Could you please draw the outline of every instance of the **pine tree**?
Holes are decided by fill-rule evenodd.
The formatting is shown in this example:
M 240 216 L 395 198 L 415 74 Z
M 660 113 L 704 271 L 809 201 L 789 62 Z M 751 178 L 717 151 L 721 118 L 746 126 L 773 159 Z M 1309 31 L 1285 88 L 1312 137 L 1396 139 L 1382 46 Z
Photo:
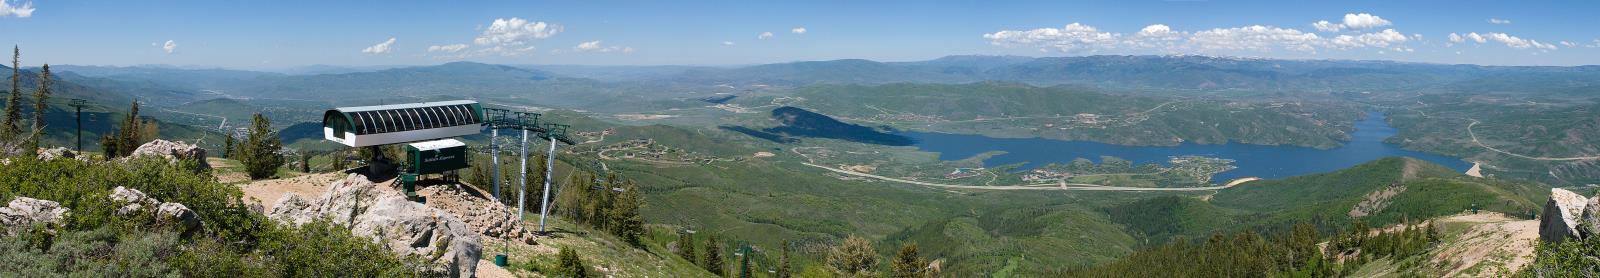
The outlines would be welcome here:
M 229 155 L 233 152 L 235 140 L 232 135 L 225 135 L 224 143 L 224 147 L 222 150 L 222 158 L 233 158 Z
M 722 276 L 725 275 L 724 262 L 722 256 L 723 249 L 717 235 L 712 234 L 707 237 L 704 248 L 705 250 L 705 254 L 703 263 L 703 267 L 708 271 L 718 276 Z
M 587 269 L 583 264 L 581 258 L 577 255 L 575 251 L 570 248 L 563 247 L 559 252 L 558 257 L 558 265 L 556 277 L 581 278 L 589 277 Z
M 312 155 L 309 153 L 304 153 L 299 156 L 300 160 L 299 160 L 301 168 L 301 172 L 306 173 L 310 173 L 311 171 L 309 164 L 310 159 Z
M 50 68 L 48 64 L 44 64 L 41 69 L 38 82 L 39 87 L 35 92 L 34 96 L 35 104 L 33 124 L 32 128 L 36 135 L 42 135 L 45 124 L 45 113 L 48 109 L 47 102 L 52 92 L 50 87 L 53 83 Z
M 677 241 L 678 245 L 677 255 L 692 263 L 697 261 L 695 244 L 693 241 L 692 234 L 685 232 L 680 232 L 679 237 Z
M 891 277 L 900 278 L 916 278 L 927 277 L 924 271 L 927 265 L 927 261 L 919 255 L 918 245 L 915 243 L 909 243 L 904 245 L 897 253 L 891 264 Z
M 610 210 L 613 225 L 614 234 L 631 245 L 637 247 L 642 246 L 641 238 L 644 233 L 644 223 L 639 211 L 641 206 L 642 199 L 636 187 L 630 182 L 623 182 L 622 192 L 616 193 L 617 196 L 613 202 L 613 206 Z
M 7 97 L 3 120 L 0 120 L 0 135 L 7 139 L 12 138 L 18 134 L 19 130 L 18 122 L 21 118 L 20 87 L 20 48 L 15 46 L 12 66 L 13 72 L 11 83 L 10 91 Z
M 878 267 L 878 257 L 871 244 L 865 239 L 855 235 L 849 235 L 840 245 L 833 248 L 828 255 L 827 259 L 829 266 L 838 276 L 851 277 L 864 277 L 875 276 L 874 270 Z
M 104 158 L 108 161 L 116 157 L 116 154 L 120 152 L 120 145 L 121 139 L 113 134 L 108 134 L 102 135 L 100 142 L 102 150 L 104 153 Z
M 282 155 L 278 152 L 282 147 L 281 140 L 276 132 L 270 129 L 270 122 L 263 114 L 258 113 L 253 116 L 252 127 L 244 143 L 244 147 L 239 155 L 247 171 L 248 176 L 252 179 L 262 179 L 272 177 L 284 163 Z
M 749 248 L 744 248 L 744 253 L 741 257 L 740 266 L 738 272 L 738 278 L 752 278 L 753 276 L 752 267 L 748 259 L 754 255 Z
M 140 137 L 139 126 L 142 122 L 139 118 L 139 104 L 136 99 L 130 106 L 129 113 L 124 120 L 122 127 L 118 130 L 120 135 L 119 149 L 118 157 L 130 155 L 142 142 L 144 138 Z
M 138 117 L 139 106 L 137 100 L 131 104 L 130 110 L 126 117 L 118 128 L 112 132 L 106 134 L 102 137 L 101 144 L 106 159 L 111 159 L 126 156 L 130 154 L 142 143 L 141 139 L 140 124 Z
M 780 254 L 779 263 L 776 272 L 777 278 L 790 278 L 791 274 L 789 257 L 790 249 L 790 242 L 786 239 L 782 241 L 780 248 Z

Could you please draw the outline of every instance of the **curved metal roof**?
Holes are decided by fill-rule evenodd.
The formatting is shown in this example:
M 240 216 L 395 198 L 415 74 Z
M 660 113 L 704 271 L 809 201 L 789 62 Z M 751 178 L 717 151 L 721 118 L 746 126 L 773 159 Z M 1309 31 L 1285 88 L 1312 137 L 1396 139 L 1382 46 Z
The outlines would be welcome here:
M 324 126 L 336 125 L 341 120 L 349 126 L 348 130 L 357 135 L 376 134 L 480 124 L 482 120 L 481 109 L 477 102 L 468 100 L 458 101 L 435 102 L 336 108 L 325 112 Z

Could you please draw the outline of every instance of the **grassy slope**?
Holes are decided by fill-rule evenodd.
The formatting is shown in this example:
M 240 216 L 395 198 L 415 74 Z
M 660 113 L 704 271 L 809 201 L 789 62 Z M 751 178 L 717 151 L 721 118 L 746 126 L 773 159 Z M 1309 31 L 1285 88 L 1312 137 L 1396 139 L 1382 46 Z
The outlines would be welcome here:
M 614 172 L 643 184 L 647 200 L 644 212 L 648 222 L 691 227 L 697 231 L 718 233 L 731 240 L 747 242 L 761 249 L 772 250 L 783 240 L 796 241 L 799 266 L 813 265 L 822 259 L 824 248 L 853 233 L 879 242 L 878 249 L 886 258 L 899 243 L 918 242 L 930 259 L 943 259 L 947 273 L 971 275 L 991 273 L 1014 261 L 1019 275 L 1042 275 L 1045 271 L 1109 260 L 1131 251 L 1135 241 L 1093 206 L 1133 200 L 1139 196 L 1101 193 L 1013 192 L 956 192 L 888 183 L 839 180 L 820 170 L 799 164 L 786 149 L 792 146 L 724 139 L 733 133 L 710 128 L 689 130 L 665 126 L 623 127 L 608 142 L 637 138 L 656 138 L 658 143 L 697 152 L 745 156 L 760 150 L 783 154 L 777 157 L 691 166 L 663 166 L 634 161 L 609 160 L 605 162 Z M 776 256 L 758 252 L 756 261 L 773 262 Z
M 1347 213 L 1370 193 L 1396 183 L 1407 189 L 1388 199 L 1388 205 L 1360 219 L 1376 226 L 1453 214 L 1466 210 L 1476 204 L 1483 210 L 1522 215 L 1541 206 L 1548 193 L 1539 185 L 1498 180 L 1467 177 L 1431 163 L 1407 158 L 1385 158 L 1334 172 L 1254 182 L 1217 192 L 1208 202 L 1192 198 L 1171 197 L 1155 198 L 1106 209 L 1117 222 L 1146 235 L 1154 242 L 1164 241 L 1171 236 L 1185 236 L 1192 239 L 1215 233 L 1244 229 L 1281 229 L 1298 222 L 1308 222 L 1321 225 L 1325 228 L 1341 227 L 1353 220 Z

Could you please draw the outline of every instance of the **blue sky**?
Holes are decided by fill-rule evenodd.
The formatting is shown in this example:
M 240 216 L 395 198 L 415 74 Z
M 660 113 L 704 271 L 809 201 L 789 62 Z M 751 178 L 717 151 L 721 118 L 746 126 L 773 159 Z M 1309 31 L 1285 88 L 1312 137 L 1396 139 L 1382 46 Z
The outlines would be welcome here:
M 487 2 L 461 1 L 137 1 L 7 0 L 0 8 L 0 43 L 22 46 L 25 66 L 42 63 L 100 65 L 170 64 L 255 69 L 280 68 L 315 64 L 344 65 L 417 65 L 464 60 L 504 64 L 719 65 L 858 58 L 885 61 L 911 61 L 963 54 L 1053 56 L 1112 54 L 1191 54 L 1302 59 L 1363 59 L 1499 65 L 1600 65 L 1600 21 L 1592 17 L 1600 8 L 1598 1 L 1551 2 L 1417 1 L 1158 1 L 1136 2 L 863 1 L 715 1 L 705 2 L 627 1 Z

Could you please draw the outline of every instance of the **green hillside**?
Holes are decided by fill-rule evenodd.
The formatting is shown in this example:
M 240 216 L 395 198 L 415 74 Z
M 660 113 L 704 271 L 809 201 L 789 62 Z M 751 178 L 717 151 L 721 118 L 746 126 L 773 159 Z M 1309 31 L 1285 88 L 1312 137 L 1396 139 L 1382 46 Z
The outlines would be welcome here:
M 819 85 L 795 89 L 791 95 L 801 99 L 789 104 L 858 124 L 883 125 L 904 129 L 1008 137 L 1037 137 L 1067 140 L 1085 140 L 1128 145 L 1177 145 L 1184 142 L 1219 144 L 1230 142 L 1273 145 L 1294 145 L 1323 148 L 1336 147 L 1349 138 L 1349 132 L 1362 111 L 1355 106 L 1331 102 L 1293 101 L 1272 102 L 1215 100 L 1171 97 L 1112 95 L 1095 90 L 1070 87 L 1036 87 L 1019 83 L 983 82 L 962 84 Z M 762 100 L 745 100 L 748 105 L 761 104 Z

